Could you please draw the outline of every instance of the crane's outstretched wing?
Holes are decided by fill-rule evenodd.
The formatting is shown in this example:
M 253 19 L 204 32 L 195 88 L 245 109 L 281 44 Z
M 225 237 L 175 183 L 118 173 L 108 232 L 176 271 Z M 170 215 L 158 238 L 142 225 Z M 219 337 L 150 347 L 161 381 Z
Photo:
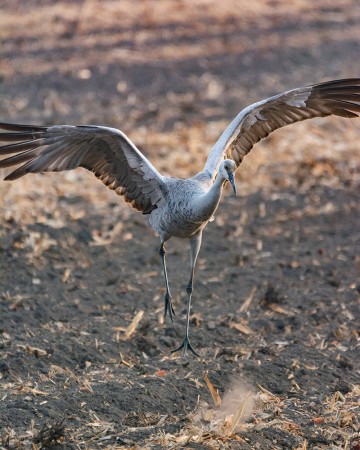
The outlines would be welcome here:
M 108 187 L 124 197 L 126 202 L 130 203 L 132 207 L 144 213 L 149 213 L 155 208 L 157 203 L 163 198 L 161 190 L 163 179 L 161 175 L 127 137 L 124 133 L 116 129 L 97 126 L 74 126 L 64 125 L 48 127 L 0 123 L 0 130 L 7 130 L 0 133 L 0 142 L 13 142 L 0 147 L 0 155 L 15 154 L 0 161 L 0 168 L 22 165 L 7 176 L 4 180 L 14 180 L 28 173 L 64 171 L 82 167 L 91 171 Z
M 210 152 L 204 168 L 212 177 L 217 173 L 221 161 L 225 158 L 233 159 L 238 168 L 244 158 L 251 150 L 255 144 L 277 129 L 296 122 L 316 117 L 323 117 L 331 115 L 336 115 L 349 118 L 358 117 L 360 112 L 360 78 L 336 80 L 310 86 L 293 89 L 251 105 L 241 111 L 224 131 Z

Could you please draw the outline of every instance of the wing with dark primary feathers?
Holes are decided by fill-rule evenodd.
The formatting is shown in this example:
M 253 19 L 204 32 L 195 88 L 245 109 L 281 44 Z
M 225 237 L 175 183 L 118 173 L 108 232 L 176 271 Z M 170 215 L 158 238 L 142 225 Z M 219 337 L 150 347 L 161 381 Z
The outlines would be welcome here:
M 92 172 L 107 186 L 118 194 L 123 196 L 132 207 L 146 214 L 151 212 L 162 197 L 161 187 L 164 181 L 162 176 L 155 168 L 127 137 L 124 133 L 116 129 L 97 126 L 71 126 L 67 125 L 53 126 L 35 126 L 0 123 L 0 136 L 0 140 L 9 144 L 0 147 L 0 156 L 14 154 L 0 161 L 0 168 L 22 165 L 7 176 L 4 180 L 14 180 L 29 173 L 64 171 L 82 167 Z
M 221 161 L 225 158 L 233 159 L 238 168 L 244 158 L 251 150 L 255 144 L 277 129 L 306 119 L 335 115 L 349 118 L 358 117 L 360 113 L 360 78 L 336 80 L 310 86 L 293 89 L 251 105 L 241 111 L 225 130 L 210 152 L 204 168 L 213 178 L 218 171 Z

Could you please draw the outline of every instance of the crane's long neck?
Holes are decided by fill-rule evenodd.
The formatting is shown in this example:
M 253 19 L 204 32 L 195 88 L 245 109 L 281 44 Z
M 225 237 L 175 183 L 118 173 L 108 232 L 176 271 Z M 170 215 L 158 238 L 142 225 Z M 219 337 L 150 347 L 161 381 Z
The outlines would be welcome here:
M 213 184 L 208 192 L 201 196 L 198 207 L 199 211 L 201 211 L 201 215 L 204 217 L 211 218 L 218 206 L 220 201 L 222 192 L 225 185 L 225 178 L 219 173 Z

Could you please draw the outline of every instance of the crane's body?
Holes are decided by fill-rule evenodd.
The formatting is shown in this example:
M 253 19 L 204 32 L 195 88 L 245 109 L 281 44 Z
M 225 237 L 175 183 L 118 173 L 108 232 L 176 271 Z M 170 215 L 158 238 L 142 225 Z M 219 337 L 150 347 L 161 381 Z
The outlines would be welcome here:
M 186 179 L 167 178 L 162 189 L 164 199 L 158 203 L 156 208 L 150 214 L 149 221 L 154 230 L 158 233 L 164 242 L 173 236 L 183 238 L 189 238 L 204 228 L 213 215 L 220 201 L 222 189 L 220 185 L 216 191 L 213 187 L 214 183 L 208 176 L 204 175 Z
M 331 81 L 310 86 L 293 89 L 253 104 L 243 109 L 228 126 L 210 151 L 203 170 L 193 177 L 185 180 L 162 176 L 121 130 L 100 126 L 72 126 L 68 125 L 38 126 L 0 123 L 0 141 L 8 143 L 0 147 L 0 155 L 12 155 L 0 160 L 0 168 L 19 166 L 4 179 L 14 180 L 29 173 L 70 170 L 82 167 L 93 172 L 104 184 L 121 196 L 135 209 L 149 215 L 150 226 L 160 235 L 160 254 L 163 266 L 165 285 L 165 312 L 172 320 L 174 315 L 167 274 L 164 243 L 174 236 L 190 239 L 190 277 L 186 288 L 187 298 L 185 335 L 181 345 L 175 351 L 188 349 L 197 355 L 189 341 L 189 323 L 195 266 L 201 244 L 203 230 L 212 219 L 221 199 L 222 192 L 227 182 L 231 184 L 236 195 L 234 174 L 244 158 L 256 143 L 277 129 L 309 118 L 333 115 L 349 118 L 359 117 L 360 111 L 360 78 Z

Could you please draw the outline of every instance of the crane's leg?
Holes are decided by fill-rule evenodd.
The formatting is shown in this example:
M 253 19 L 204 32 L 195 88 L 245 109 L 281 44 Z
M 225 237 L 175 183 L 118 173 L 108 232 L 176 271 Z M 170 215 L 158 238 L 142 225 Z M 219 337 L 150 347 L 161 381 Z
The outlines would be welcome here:
M 179 347 L 172 351 L 172 353 L 176 352 L 183 349 L 183 357 L 188 349 L 194 354 L 199 357 L 201 356 L 195 351 L 190 342 L 189 337 L 189 323 L 190 317 L 191 301 L 193 290 L 193 286 L 194 274 L 196 262 L 201 245 L 202 237 L 202 232 L 200 232 L 194 236 L 190 240 L 190 258 L 191 270 L 190 277 L 188 285 L 186 289 L 188 295 L 186 309 L 186 318 L 185 333 L 184 338 L 182 343 Z
M 169 287 L 167 272 L 166 265 L 165 256 L 166 252 L 164 246 L 164 242 L 161 242 L 159 253 L 162 260 L 163 270 L 164 274 L 166 291 L 165 294 L 164 315 L 165 317 L 168 311 L 169 312 L 169 316 L 172 322 L 175 315 L 175 312 L 172 305 L 172 301 L 170 292 Z

